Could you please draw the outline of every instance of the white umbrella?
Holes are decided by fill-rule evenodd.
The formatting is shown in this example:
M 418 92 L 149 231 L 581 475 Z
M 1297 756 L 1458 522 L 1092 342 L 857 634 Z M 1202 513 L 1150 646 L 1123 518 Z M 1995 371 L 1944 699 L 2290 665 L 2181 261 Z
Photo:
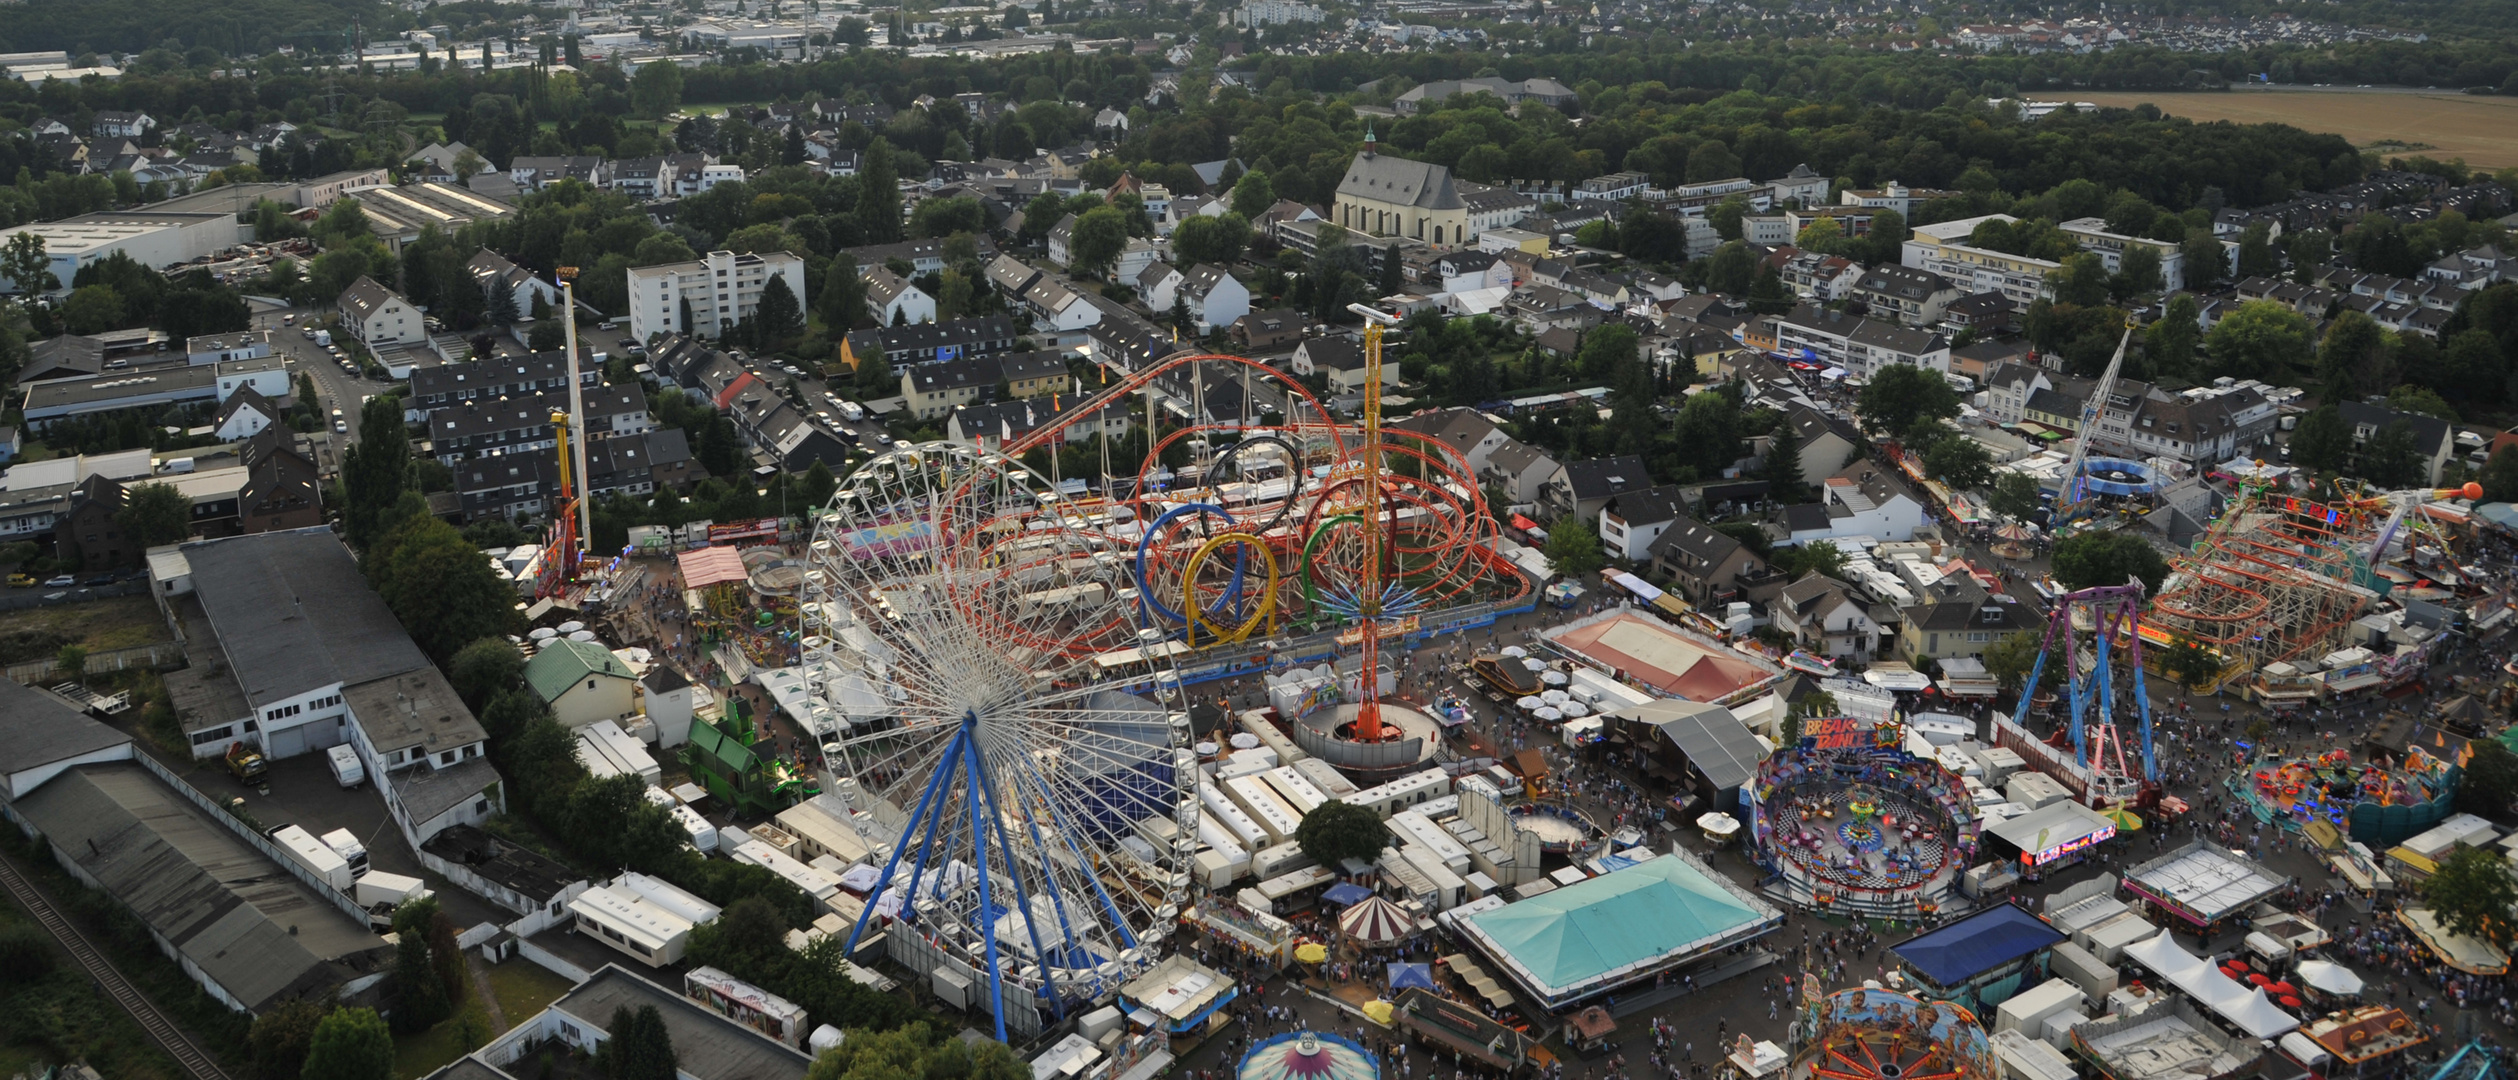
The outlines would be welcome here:
M 596 636 L 592 631 L 580 630 L 567 635 L 570 641 L 590 643 L 596 641 Z
M 571 621 L 560 624 L 557 628 L 558 632 L 564 634 L 569 634 L 585 629 L 585 624 L 580 621 Z
M 1517 646 L 1507 646 L 1500 650 L 1502 656 L 1510 658 L 1524 658 L 1527 654 L 1526 649 Z
M 1219 751 L 1219 745 L 1210 741 L 1203 741 L 1194 745 L 1194 752 L 1201 757 L 1212 757 Z
M 2343 995 L 2357 995 L 2363 991 L 2364 980 L 2348 968 L 2340 964 L 2323 960 L 2308 960 L 2300 963 L 2296 971 L 2300 981 L 2325 992 Z
M 1702 815 L 1696 820 L 1699 827 L 1709 834 L 1716 836 L 1727 836 L 1737 831 L 1740 827 L 1740 823 L 1728 813 L 1715 812 Z
M 1569 700 L 1569 696 L 1564 690 L 1551 688 L 1542 692 L 1539 696 L 1544 705 L 1559 706 Z
M 1544 707 L 1537 710 L 1534 715 L 1537 719 L 1548 722 L 1557 722 L 1563 720 L 1563 715 L 1558 709 L 1551 707 Z
M 534 628 L 529 634 L 530 638 L 536 641 L 542 641 L 558 636 L 558 631 L 550 627 Z
M 1237 749 L 1254 749 L 1260 745 L 1260 738 L 1255 734 L 1245 732 L 1234 734 L 1230 740 L 1230 744 Z
M 1580 701 L 1568 701 L 1558 706 L 1561 712 L 1568 718 L 1577 718 L 1588 714 L 1588 707 Z
M 1568 677 L 1562 672 L 1550 670 L 1539 673 L 1543 683 L 1552 686 L 1562 686 L 1568 682 Z
M 1531 696 L 1523 696 L 1516 701 L 1516 706 L 1524 710 L 1533 710 L 1541 707 L 1547 703 L 1541 697 Z
M 1534 672 L 1545 670 L 1547 666 L 1545 661 L 1535 658 L 1525 657 L 1522 662 L 1526 669 Z

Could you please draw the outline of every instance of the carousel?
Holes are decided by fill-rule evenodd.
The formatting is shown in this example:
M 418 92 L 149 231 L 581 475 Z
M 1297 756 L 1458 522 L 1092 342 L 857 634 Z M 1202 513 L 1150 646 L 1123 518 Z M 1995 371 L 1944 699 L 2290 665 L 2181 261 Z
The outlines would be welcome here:
M 1237 1080 L 1379 1080 L 1380 1071 L 1376 1056 L 1353 1041 L 1337 1035 L 1310 1031 L 1295 1031 L 1260 1041 L 1242 1057 L 1236 1071 Z
M 2003 1073 L 1978 1020 L 1964 1008 L 1949 1002 L 1925 1002 L 1903 993 L 1865 986 L 1829 994 L 1805 1009 L 1801 1026 L 1806 1037 L 1785 1075 L 1791 1080 L 1998 1080 Z
M 2250 767 L 2233 774 L 2227 782 L 2228 789 L 2259 818 L 2296 831 L 2315 821 L 2325 821 L 2339 829 L 2346 829 L 2356 808 L 2419 807 L 2455 793 L 2460 772 L 2457 761 L 2415 747 L 2397 764 L 2356 760 L 2350 750 L 2338 749 L 2303 758 L 2259 757 Z
M 1813 727 L 1832 732 L 1831 719 L 1806 721 L 1803 743 L 1770 756 L 1742 792 L 1748 841 L 1757 860 L 1784 878 L 1791 898 L 1807 907 L 1873 914 L 1934 914 L 1976 854 L 1979 836 L 1963 783 L 1936 761 L 1914 757 L 1873 733 L 1848 732 L 1845 740 L 1807 734 Z

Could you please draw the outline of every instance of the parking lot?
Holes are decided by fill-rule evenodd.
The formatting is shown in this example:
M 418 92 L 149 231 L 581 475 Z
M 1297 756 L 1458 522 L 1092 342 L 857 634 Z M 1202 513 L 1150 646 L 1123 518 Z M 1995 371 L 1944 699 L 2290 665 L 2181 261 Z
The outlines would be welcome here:
M 325 419 L 326 428 L 345 444 L 356 441 L 356 418 L 364 398 L 391 388 L 390 382 L 348 372 L 331 352 L 311 339 L 304 325 L 320 315 L 316 308 L 263 308 L 253 316 L 256 329 L 272 329 L 275 352 L 289 359 L 292 378 L 301 374 L 313 378 L 318 394 L 317 414 Z M 341 411 L 337 420 L 332 414 L 335 409 Z

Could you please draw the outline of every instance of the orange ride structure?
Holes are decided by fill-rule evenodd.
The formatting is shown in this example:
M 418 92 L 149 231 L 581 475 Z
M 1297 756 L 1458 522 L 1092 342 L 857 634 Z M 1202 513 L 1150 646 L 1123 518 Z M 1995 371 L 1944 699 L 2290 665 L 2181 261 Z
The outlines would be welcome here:
M 2364 494 L 2323 502 L 2250 484 L 2189 550 L 2172 559 L 2170 576 L 2151 604 L 2147 623 L 2166 640 L 2189 641 L 2215 653 L 2223 664 L 2223 678 L 2242 676 L 2275 662 L 2321 655 L 2339 647 L 2351 622 L 2369 612 L 2382 593 L 2373 567 L 2408 530 L 2422 527 L 2420 504 L 2435 499 L 2480 497 L 2480 487 Z
M 1383 645 L 1475 615 L 1482 604 L 1527 604 L 1533 586 L 1489 545 L 1497 528 L 1463 454 L 1423 435 L 1381 428 L 1378 389 L 1382 319 L 1367 324 L 1367 390 L 1360 419 L 1340 419 L 1292 379 L 1245 357 L 1178 354 L 1120 376 L 1082 401 L 1034 399 L 1031 426 L 996 437 L 893 447 L 853 471 L 814 517 L 798 604 L 805 720 L 839 773 L 833 793 L 869 822 L 886 855 L 849 945 L 880 931 L 892 956 L 922 970 L 954 970 L 1002 1034 L 1034 1034 L 1105 1001 L 1161 960 L 1168 931 L 1190 904 L 1189 841 L 1149 852 L 1137 823 L 1168 818 L 1194 837 L 1200 804 L 1184 682 L 1200 673 L 1328 647 L 1350 633 L 1369 677 Z M 1338 737 L 1362 746 L 1397 739 L 1413 710 L 1381 700 L 1377 678 L 1364 677 Z M 1112 475 L 1110 433 L 1150 430 L 1134 477 Z M 1060 495 L 1075 464 L 1101 460 L 1100 495 Z M 1277 396 L 1261 410 L 1256 388 Z
M 1803 1042 L 1785 1074 L 1790 1080 L 1998 1080 L 2004 1074 L 1981 1024 L 1969 1010 L 1950 1002 L 1927 1002 L 1905 993 L 1871 986 L 1828 993 L 1804 1006 L 1798 1026 Z

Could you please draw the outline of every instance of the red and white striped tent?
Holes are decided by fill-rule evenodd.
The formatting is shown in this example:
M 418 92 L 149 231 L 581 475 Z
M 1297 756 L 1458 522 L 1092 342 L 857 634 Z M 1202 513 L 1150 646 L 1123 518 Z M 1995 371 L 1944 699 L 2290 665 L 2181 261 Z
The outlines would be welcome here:
M 1387 899 L 1376 896 L 1354 904 L 1338 917 L 1338 926 L 1342 933 L 1359 945 L 1370 946 L 1392 944 L 1412 936 L 1416 931 L 1415 921 L 1398 905 Z

